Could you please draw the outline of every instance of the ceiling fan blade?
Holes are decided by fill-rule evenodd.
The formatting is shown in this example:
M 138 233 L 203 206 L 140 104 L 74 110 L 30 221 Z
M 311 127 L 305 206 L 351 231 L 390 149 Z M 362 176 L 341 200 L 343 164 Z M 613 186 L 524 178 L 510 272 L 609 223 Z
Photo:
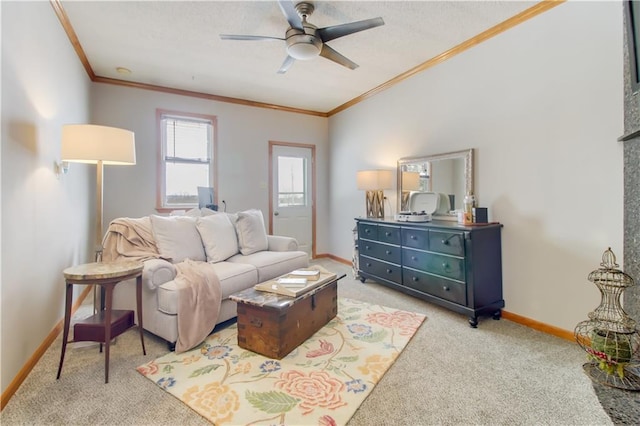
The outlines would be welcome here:
M 318 29 L 317 32 L 324 43 L 340 37 L 376 27 L 384 25 L 384 20 L 380 17 L 374 18 L 350 23 L 337 25 Z
M 279 40 L 281 41 L 286 39 L 275 37 L 265 36 L 243 35 L 238 35 L 220 34 L 220 38 L 223 40 L 230 40 L 253 41 L 268 41 Z
M 292 66 L 295 61 L 296 60 L 292 57 L 288 55 L 286 59 L 284 61 L 277 73 L 282 74 L 286 73 L 291 66 Z
M 324 57 L 339 64 L 348 68 L 352 70 L 356 69 L 359 65 L 342 55 L 324 43 L 320 53 L 320 56 Z
M 302 20 L 296 11 L 294 3 L 290 0 L 278 0 L 278 3 L 284 15 L 288 22 L 291 27 L 299 30 L 304 31 Z

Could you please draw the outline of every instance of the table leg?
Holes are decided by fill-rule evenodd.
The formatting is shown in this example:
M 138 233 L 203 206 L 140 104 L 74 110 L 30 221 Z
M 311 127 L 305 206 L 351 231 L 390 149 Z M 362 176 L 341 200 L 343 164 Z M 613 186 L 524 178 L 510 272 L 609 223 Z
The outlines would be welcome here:
M 96 313 L 95 310 L 96 302 L 95 304 L 96 290 L 99 286 L 100 290 L 99 312 L 103 312 L 105 309 L 105 287 L 97 284 L 94 284 L 94 314 Z M 103 344 L 101 341 L 99 344 L 99 352 L 102 353 L 103 349 Z
M 146 355 L 146 352 L 143 335 L 143 330 L 142 299 L 142 277 L 140 274 L 136 279 L 136 291 L 137 307 L 138 325 L 143 352 L 143 355 Z
M 60 378 L 62 368 L 65 355 L 69 332 L 70 324 L 71 309 L 72 299 L 72 284 L 67 282 L 66 285 L 65 315 L 64 321 L 63 336 L 62 344 L 61 355 L 59 366 L 56 379 Z
M 110 348 L 111 336 L 111 326 L 112 308 L 113 284 L 105 285 L 106 289 L 106 297 L 105 320 L 105 383 L 108 383 L 109 363 Z

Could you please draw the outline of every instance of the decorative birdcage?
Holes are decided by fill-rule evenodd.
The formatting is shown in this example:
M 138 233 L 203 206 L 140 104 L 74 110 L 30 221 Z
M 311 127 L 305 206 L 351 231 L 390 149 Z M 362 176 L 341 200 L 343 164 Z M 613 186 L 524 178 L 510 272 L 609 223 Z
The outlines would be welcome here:
M 615 255 L 609 247 L 603 254 L 601 267 L 589 273 L 588 280 L 594 283 L 601 292 L 601 303 L 593 312 L 588 313 L 589 320 L 579 322 L 574 331 L 574 335 L 578 344 L 587 352 L 588 360 L 583 366 L 585 373 L 594 381 L 606 385 L 627 390 L 640 390 L 639 361 L 640 334 L 636 328 L 636 321 L 626 314 L 621 304 L 622 293 L 628 288 L 634 285 L 634 280 L 628 275 L 618 269 Z

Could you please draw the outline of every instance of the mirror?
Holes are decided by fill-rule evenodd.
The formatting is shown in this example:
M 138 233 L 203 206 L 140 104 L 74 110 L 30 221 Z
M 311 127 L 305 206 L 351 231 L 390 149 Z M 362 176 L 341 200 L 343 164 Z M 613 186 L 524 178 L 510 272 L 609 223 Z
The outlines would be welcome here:
M 473 148 L 449 153 L 427 156 L 401 158 L 398 162 L 397 172 L 398 192 L 398 211 L 409 211 L 409 198 L 412 192 L 433 192 L 445 194 L 449 199 L 451 208 L 449 212 L 439 212 L 434 215 L 434 219 L 447 220 L 456 220 L 456 215 L 450 211 L 463 209 L 464 196 L 468 193 L 473 193 Z

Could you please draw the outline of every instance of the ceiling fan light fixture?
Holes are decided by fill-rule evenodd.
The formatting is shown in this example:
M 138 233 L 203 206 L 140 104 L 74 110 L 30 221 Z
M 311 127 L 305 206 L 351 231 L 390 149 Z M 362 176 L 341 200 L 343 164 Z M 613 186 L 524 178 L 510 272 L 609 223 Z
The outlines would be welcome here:
M 288 46 L 287 51 L 290 56 L 296 59 L 301 60 L 308 60 L 312 59 L 316 57 L 320 54 L 320 49 L 315 44 L 305 43 L 295 43 Z

